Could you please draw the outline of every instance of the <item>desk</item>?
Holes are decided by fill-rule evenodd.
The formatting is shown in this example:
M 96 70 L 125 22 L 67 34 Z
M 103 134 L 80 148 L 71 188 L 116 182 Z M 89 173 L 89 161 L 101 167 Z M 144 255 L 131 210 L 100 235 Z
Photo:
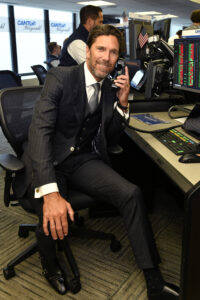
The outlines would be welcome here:
M 200 182 L 199 184 L 200 176 L 200 163 L 190 164 L 183 164 L 178 161 L 178 157 L 167 148 L 149 133 L 144 133 L 136 131 L 130 128 L 126 128 L 126 133 L 140 148 L 143 151 L 170 177 L 180 188 L 185 194 L 185 208 L 184 225 L 182 241 L 182 256 L 181 269 L 180 300 L 196 300 L 200 299 Z M 192 137 L 193 140 L 196 140 Z

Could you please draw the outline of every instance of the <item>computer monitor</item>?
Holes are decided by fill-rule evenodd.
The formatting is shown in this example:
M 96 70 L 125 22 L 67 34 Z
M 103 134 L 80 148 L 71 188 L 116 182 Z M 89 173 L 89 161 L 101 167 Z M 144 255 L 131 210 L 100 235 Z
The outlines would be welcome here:
M 173 86 L 174 88 L 197 93 L 200 93 L 200 38 L 184 38 L 175 40 L 174 49 L 174 71 Z
M 153 24 L 153 30 L 154 34 L 158 34 L 163 40 L 168 41 L 169 37 L 171 23 L 171 19 L 163 19 L 165 20 L 155 21 Z
M 146 32 L 149 37 L 153 35 L 153 26 L 151 23 L 151 22 L 139 20 L 129 20 L 129 40 L 130 58 L 131 60 L 138 59 L 142 59 L 145 50 L 145 46 L 141 48 L 139 44 L 138 38 L 141 31 L 143 27 L 145 28 Z

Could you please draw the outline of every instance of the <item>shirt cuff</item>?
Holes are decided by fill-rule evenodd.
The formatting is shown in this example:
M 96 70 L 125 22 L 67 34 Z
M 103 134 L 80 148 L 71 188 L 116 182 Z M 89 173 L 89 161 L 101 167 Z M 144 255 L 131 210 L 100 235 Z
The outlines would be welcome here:
M 50 184 L 46 184 L 42 186 L 35 188 L 34 198 L 40 198 L 47 194 L 55 192 L 59 192 L 59 190 L 57 184 L 58 183 L 48 183 Z
M 120 115 L 124 117 L 125 117 L 126 120 L 130 119 L 129 118 L 129 109 L 125 112 L 117 106 L 117 102 L 115 102 L 114 105 L 114 110 L 116 108 Z

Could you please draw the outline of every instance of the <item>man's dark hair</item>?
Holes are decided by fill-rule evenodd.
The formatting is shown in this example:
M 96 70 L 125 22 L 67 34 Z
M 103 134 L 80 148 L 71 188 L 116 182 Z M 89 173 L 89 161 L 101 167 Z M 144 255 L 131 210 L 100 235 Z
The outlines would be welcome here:
M 57 48 L 57 42 L 49 42 L 47 46 L 48 52 L 51 54 L 53 51 L 56 46 Z
M 193 23 L 200 23 L 200 9 L 198 9 L 193 11 L 192 12 L 191 17 L 190 18 Z
M 107 36 L 112 35 L 116 37 L 119 43 L 119 54 L 121 51 L 123 40 L 122 33 L 115 27 L 112 25 L 107 24 L 103 25 L 98 25 L 93 28 L 89 35 L 87 42 L 87 45 L 90 49 L 92 45 L 95 42 L 96 38 L 100 36 L 105 35 Z
M 91 18 L 95 20 L 99 17 L 99 13 L 102 12 L 102 9 L 99 7 L 91 5 L 87 5 L 87 6 L 82 7 L 80 11 L 80 23 L 83 24 L 81 25 L 86 24 L 88 18 Z
M 179 37 L 180 39 L 182 36 L 182 30 L 178 30 L 176 33 Z

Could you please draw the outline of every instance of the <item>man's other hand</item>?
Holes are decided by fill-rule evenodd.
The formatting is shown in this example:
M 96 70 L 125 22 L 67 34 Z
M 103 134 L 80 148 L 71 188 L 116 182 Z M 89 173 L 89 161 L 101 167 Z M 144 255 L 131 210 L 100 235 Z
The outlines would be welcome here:
M 43 197 L 44 201 L 43 208 L 43 228 L 45 235 L 49 235 L 48 225 L 48 221 L 49 222 L 51 234 L 53 239 L 55 240 L 58 238 L 62 240 L 68 233 L 68 225 L 67 214 L 69 214 L 71 220 L 74 221 L 74 212 L 69 202 L 67 202 L 58 192 L 55 192 L 48 194 Z

